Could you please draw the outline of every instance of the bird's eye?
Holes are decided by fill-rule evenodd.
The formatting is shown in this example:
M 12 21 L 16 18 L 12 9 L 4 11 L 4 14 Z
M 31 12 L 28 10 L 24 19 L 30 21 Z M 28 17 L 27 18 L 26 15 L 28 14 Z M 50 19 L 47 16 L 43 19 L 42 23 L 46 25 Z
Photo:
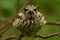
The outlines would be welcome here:
M 25 13 L 27 10 L 28 12 L 28 10 L 24 8 Z
M 37 9 L 34 9 L 35 12 Z

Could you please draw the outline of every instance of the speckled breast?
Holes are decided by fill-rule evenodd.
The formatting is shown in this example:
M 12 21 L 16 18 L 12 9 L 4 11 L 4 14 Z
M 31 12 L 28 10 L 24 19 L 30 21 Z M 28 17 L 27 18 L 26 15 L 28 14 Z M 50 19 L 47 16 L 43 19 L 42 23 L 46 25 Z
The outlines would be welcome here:
M 34 20 L 36 19 L 32 20 L 26 19 L 28 20 L 24 20 L 23 22 L 17 29 L 21 31 L 22 33 L 30 35 L 35 34 L 37 31 L 38 33 L 38 31 L 41 27 L 40 23 L 38 22 L 40 21 Z

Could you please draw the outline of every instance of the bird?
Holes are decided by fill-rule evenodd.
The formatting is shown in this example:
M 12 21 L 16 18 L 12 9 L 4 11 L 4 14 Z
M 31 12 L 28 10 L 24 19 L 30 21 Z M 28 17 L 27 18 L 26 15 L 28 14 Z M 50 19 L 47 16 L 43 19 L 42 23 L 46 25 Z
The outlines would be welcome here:
M 13 24 L 13 26 L 21 32 L 24 36 L 28 36 L 35 35 L 41 28 L 42 27 L 46 24 L 46 21 L 44 17 L 41 12 L 39 12 L 36 6 L 32 5 L 25 5 L 23 9 L 23 10 L 16 14 L 18 16 L 14 19 Z

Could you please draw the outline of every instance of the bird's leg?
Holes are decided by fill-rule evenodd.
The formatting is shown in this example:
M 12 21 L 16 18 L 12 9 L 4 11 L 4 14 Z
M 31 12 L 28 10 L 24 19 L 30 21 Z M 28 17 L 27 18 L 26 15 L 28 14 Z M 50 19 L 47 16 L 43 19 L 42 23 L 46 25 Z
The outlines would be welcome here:
M 46 36 L 42 35 L 35 35 L 35 37 L 46 39 L 54 36 L 60 36 L 60 32 L 55 33 L 51 34 L 50 34 Z

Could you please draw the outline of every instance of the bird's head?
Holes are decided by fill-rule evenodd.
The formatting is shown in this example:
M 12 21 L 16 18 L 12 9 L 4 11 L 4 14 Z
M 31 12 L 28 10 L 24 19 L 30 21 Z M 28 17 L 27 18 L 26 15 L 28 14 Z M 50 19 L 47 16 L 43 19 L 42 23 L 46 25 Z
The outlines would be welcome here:
M 31 17 L 32 19 L 35 14 L 36 16 L 37 11 L 38 11 L 36 6 L 32 5 L 26 5 L 23 10 L 23 13 L 26 14 L 26 15 L 29 19 Z

